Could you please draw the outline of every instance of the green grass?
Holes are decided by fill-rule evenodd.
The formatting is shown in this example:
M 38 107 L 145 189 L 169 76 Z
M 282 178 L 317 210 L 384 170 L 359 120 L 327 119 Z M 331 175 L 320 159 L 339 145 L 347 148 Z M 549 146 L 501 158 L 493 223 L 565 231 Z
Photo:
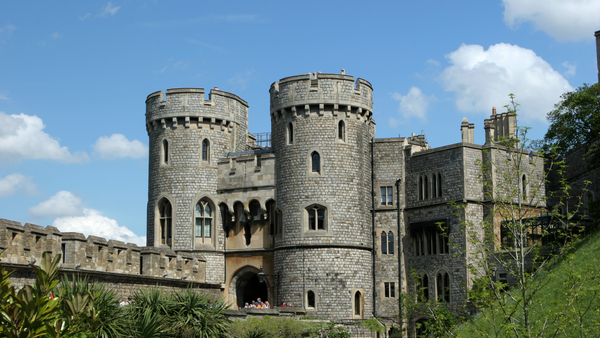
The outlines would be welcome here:
M 543 286 L 534 296 L 531 300 L 532 310 L 531 319 L 534 336 L 543 337 L 598 337 L 600 330 L 600 233 L 596 233 L 576 243 L 574 250 L 563 256 L 555 267 L 543 275 L 537 276 L 534 282 L 544 281 Z M 518 336 L 514 329 L 519 329 L 519 325 L 505 321 L 508 316 L 502 312 L 502 306 L 495 304 L 489 308 L 483 310 L 455 330 L 457 337 L 495 336 L 501 337 L 510 336 Z M 508 292 L 520 302 L 518 290 L 514 289 Z M 518 310 L 513 317 L 519 320 L 523 320 L 523 312 Z M 514 301 L 507 301 L 505 308 L 517 308 Z

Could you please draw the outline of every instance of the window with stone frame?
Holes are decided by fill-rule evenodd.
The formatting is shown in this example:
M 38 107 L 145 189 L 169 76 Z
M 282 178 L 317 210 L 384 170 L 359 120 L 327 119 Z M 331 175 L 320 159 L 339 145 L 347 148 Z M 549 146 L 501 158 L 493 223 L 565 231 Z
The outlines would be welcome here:
M 172 208 L 171 204 L 168 199 L 164 198 L 158 203 L 159 222 L 160 240 L 159 244 L 171 246 L 172 244 Z
M 202 161 L 209 161 L 210 159 L 210 143 L 208 139 L 204 139 L 202 142 L 202 153 L 201 155 Z
M 450 302 L 450 283 L 449 274 L 445 271 L 439 271 L 436 277 L 436 287 L 437 301 L 446 303 Z
M 263 215 L 260 204 L 261 203 L 256 200 L 252 200 L 249 205 L 250 211 L 250 216 L 252 221 L 258 221 L 262 220 L 262 215 Z
M 316 306 L 316 300 L 315 293 L 311 290 L 310 289 L 307 293 L 307 307 L 310 308 L 315 308 Z
M 308 230 L 327 230 L 327 217 L 326 219 L 327 213 L 327 209 L 321 205 L 315 204 L 306 208 L 307 213 L 308 215 L 307 220 L 308 218 Z
M 195 232 L 196 242 L 207 244 L 212 244 L 213 218 L 213 210 L 209 201 L 205 199 L 201 199 L 203 200 L 198 201 L 195 208 Z
M 437 186 L 437 193 L 436 197 L 442 197 L 442 178 L 440 173 L 437 173 L 436 177 L 437 179 L 436 188 Z
M 394 253 L 394 235 L 392 231 L 391 230 L 388 234 L 388 254 L 393 255 Z
M 384 186 L 380 187 L 380 199 L 381 205 L 385 206 L 389 206 L 393 205 L 393 186 Z
M 387 254 L 387 247 L 388 249 L 387 240 L 387 235 L 385 231 L 384 230 L 381 234 L 381 254 L 383 255 Z
M 429 301 L 429 279 L 427 273 L 423 272 L 421 272 L 416 275 L 415 287 L 417 296 L 421 302 L 425 302 Z
M 269 201 L 268 201 L 266 205 L 267 213 L 267 219 L 269 223 L 269 232 L 271 236 L 277 235 L 278 233 L 278 227 L 277 222 L 278 220 L 275 201 L 271 200 Z
M 354 300 L 353 305 L 354 309 L 354 316 L 357 317 L 362 317 L 363 312 L 362 309 L 362 294 L 360 291 L 356 291 L 354 295 Z
M 392 231 L 387 232 L 383 231 L 380 236 L 380 240 L 381 244 L 380 246 L 381 252 L 382 255 L 386 255 L 388 254 L 393 255 L 394 253 L 394 235 Z
M 314 173 L 320 174 L 321 172 L 321 165 L 320 156 L 318 152 L 317 151 L 313 151 L 311 154 L 311 171 Z
M 396 291 L 395 288 L 395 282 L 384 282 L 384 297 L 387 298 L 395 298 Z
M 419 176 L 418 183 L 418 200 L 423 200 L 423 181 L 423 177 L 421 176 Z
M 338 124 L 338 140 L 343 141 L 345 141 L 346 133 L 345 128 L 345 124 L 343 120 L 340 120 Z

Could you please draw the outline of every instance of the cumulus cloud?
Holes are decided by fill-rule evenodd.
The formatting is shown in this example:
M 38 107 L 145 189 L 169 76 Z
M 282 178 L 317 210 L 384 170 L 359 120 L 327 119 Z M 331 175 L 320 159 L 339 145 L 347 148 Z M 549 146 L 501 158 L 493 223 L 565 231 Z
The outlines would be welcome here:
M 102 13 L 101 11 L 100 16 L 105 17 L 105 16 L 110 15 L 112 16 L 116 14 L 117 12 L 121 7 L 122 6 L 112 6 L 114 5 L 110 2 L 109 2 L 102 8 Z
M 146 157 L 148 154 L 148 147 L 138 140 L 129 141 L 123 134 L 113 134 L 109 137 L 101 136 L 93 146 L 95 154 L 103 159 L 113 159 L 130 157 L 137 159 Z
M 487 51 L 480 45 L 461 45 L 459 49 L 445 56 L 452 65 L 444 69 L 440 76 L 440 80 L 445 90 L 456 93 L 456 106 L 459 111 L 481 113 L 487 116 L 493 107 L 502 107 L 508 103 L 508 94 L 512 93 L 516 95 L 516 101 L 521 104 L 520 118 L 526 122 L 531 123 L 539 122 L 546 123 L 546 115 L 559 100 L 562 93 L 573 90 L 567 80 L 544 60 L 531 50 L 514 45 L 501 43 L 489 47 Z
M 8 100 L 9 98 L 6 94 L 0 91 L 0 100 Z
M 436 99 L 434 95 L 427 97 L 419 88 L 412 86 L 406 96 L 398 93 L 392 93 L 390 94 L 394 100 L 400 101 L 399 104 L 398 111 L 403 119 L 398 120 L 391 117 L 389 121 L 392 126 L 395 127 L 399 124 L 405 123 L 413 117 L 420 119 L 423 123 L 427 121 L 427 112 L 430 102 Z
M 9 162 L 17 162 L 23 159 L 43 159 L 54 160 L 67 163 L 80 163 L 89 161 L 88 155 L 84 152 L 70 153 L 67 147 L 60 145 L 58 141 L 43 131 L 45 127 L 41 118 L 35 116 L 30 116 L 22 113 L 18 115 L 8 115 L 0 111 L 0 159 Z
M 142 246 L 146 246 L 146 236 L 139 236 L 125 226 L 119 226 L 117 221 L 102 215 L 99 211 L 87 208 L 83 210 L 84 216 L 73 216 L 59 217 L 51 224 L 63 232 L 80 232 L 87 236 L 92 235 L 102 237 L 108 239 L 113 239 L 136 244 Z
M 52 225 L 64 232 L 80 232 L 87 236 L 91 235 L 133 243 L 140 245 L 146 245 L 146 236 L 138 236 L 125 226 L 120 226 L 116 220 L 103 216 L 101 212 L 90 208 L 84 208 L 81 199 L 69 191 L 60 191 L 55 195 L 35 206 L 27 209 L 32 215 L 45 217 L 49 216 L 58 217 L 53 221 Z
M 504 17 L 504 22 L 512 28 L 518 27 L 522 22 L 531 22 L 535 29 L 542 31 L 561 41 L 575 41 L 583 39 L 592 39 L 594 31 L 598 29 L 598 24 L 600 21 L 600 1 L 594 0 L 502 0 L 505 8 Z
M 18 173 L 8 175 L 3 178 L 0 178 L 0 197 L 12 195 L 16 193 L 20 190 L 22 190 L 28 195 L 34 195 L 38 193 L 37 188 L 35 184 L 31 182 L 32 177 L 28 177 Z
M 47 200 L 42 202 L 36 206 L 29 208 L 28 212 L 34 215 L 43 217 L 50 216 L 57 217 L 64 216 L 83 215 L 83 207 L 81 199 L 68 191 L 59 191 L 59 192 Z

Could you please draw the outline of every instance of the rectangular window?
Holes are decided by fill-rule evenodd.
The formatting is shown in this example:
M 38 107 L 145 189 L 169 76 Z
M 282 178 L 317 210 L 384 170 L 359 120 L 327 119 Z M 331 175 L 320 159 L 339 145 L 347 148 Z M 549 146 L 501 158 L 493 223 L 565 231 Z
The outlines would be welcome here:
M 385 288 L 384 294 L 386 298 L 389 298 L 390 296 L 390 283 L 386 282 L 384 284 L 384 290 Z
M 211 219 L 205 219 L 204 232 L 204 237 L 206 238 L 210 238 L 211 236 Z
M 324 230 L 324 211 L 323 209 L 319 209 L 318 212 L 318 229 L 320 230 Z
M 391 282 L 390 285 L 390 297 L 395 298 L 395 282 Z
M 381 205 L 393 205 L 393 187 L 391 186 L 380 187 L 381 201 Z

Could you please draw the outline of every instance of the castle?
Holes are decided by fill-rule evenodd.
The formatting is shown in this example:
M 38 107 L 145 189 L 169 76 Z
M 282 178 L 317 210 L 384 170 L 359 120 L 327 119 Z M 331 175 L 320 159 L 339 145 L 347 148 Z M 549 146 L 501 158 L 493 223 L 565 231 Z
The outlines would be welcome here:
M 415 275 L 426 292 L 423 296 L 455 308 L 466 301 L 466 291 L 475 276 L 468 266 L 480 258 L 473 254 L 472 238 L 483 238 L 483 219 L 500 220 L 483 205 L 493 203 L 485 194 L 503 178 L 492 173 L 486 186 L 480 178 L 482 165 L 510 155 L 494 145 L 494 140 L 515 135 L 515 114 L 494 111 L 484 124 L 486 144 L 474 144 L 474 125 L 465 118 L 456 129 L 462 135 L 462 142 L 431 149 L 423 135 L 376 139 L 373 112 L 373 88 L 368 81 L 348 75 L 342 70 L 340 74 L 312 73 L 284 78 L 270 85 L 271 133 L 253 135 L 248 132 L 249 104 L 236 95 L 214 88 L 206 96 L 203 88 L 179 88 L 151 93 L 146 100 L 146 127 L 149 138 L 149 174 L 146 247 L 74 233 L 63 233 L 55 228 L 0 220 L 1 263 L 13 272 L 13 283 L 31 283 L 32 275 L 26 267 L 44 252 L 62 253 L 62 271 L 66 274 L 82 272 L 107 283 L 124 297 L 140 286 L 160 285 L 166 289 L 196 287 L 226 299 L 235 309 L 259 297 L 276 305 L 286 302 L 293 305 L 294 311 L 316 318 L 347 324 L 375 317 L 389 327 L 398 326 L 399 294 L 416 291 Z M 523 164 L 533 174 L 519 179 L 523 193 L 543 177 L 543 158 L 533 153 Z M 594 187 L 585 198 L 593 200 L 599 185 L 599 170 L 594 170 Z M 577 173 L 569 180 L 580 184 L 586 173 Z M 497 280 L 507 279 L 505 271 L 497 270 Z M 467 219 L 475 227 L 465 230 L 462 220 Z M 600 30 L 596 34 L 600 69 Z M 462 205 L 463 209 L 453 208 L 450 203 Z
M 207 100 L 203 88 L 181 88 L 151 93 L 146 100 L 146 125 L 150 141 L 150 156 L 147 231 L 148 246 L 169 248 L 177 252 L 202 257 L 206 260 L 206 283 L 221 283 L 227 300 L 238 307 L 258 297 L 276 304 L 287 302 L 304 309 L 309 316 L 340 321 L 372 318 L 391 319 L 398 312 L 398 294 L 415 287 L 410 274 L 415 270 L 428 285 L 429 299 L 437 299 L 454 307 L 464 301 L 473 276 L 466 266 L 475 259 L 469 252 L 469 241 L 460 221 L 464 217 L 474 224 L 481 224 L 487 215 L 481 202 L 486 200 L 479 162 L 506 156 L 506 152 L 495 147 L 492 140 L 515 135 L 515 115 L 511 113 L 493 114 L 485 123 L 487 144 L 474 145 L 474 126 L 464 118 L 460 127 L 462 143 L 431 149 L 423 136 L 376 139 L 371 83 L 349 76 L 342 70 L 341 74 L 315 73 L 284 78 L 270 86 L 271 133 L 258 138 L 248 132 L 248 104 L 236 95 L 212 88 Z M 543 172 L 543 158 L 534 155 L 526 164 L 533 171 Z M 451 202 L 465 205 L 463 215 L 457 216 Z M 543 175 L 536 174 L 522 182 L 532 182 Z

